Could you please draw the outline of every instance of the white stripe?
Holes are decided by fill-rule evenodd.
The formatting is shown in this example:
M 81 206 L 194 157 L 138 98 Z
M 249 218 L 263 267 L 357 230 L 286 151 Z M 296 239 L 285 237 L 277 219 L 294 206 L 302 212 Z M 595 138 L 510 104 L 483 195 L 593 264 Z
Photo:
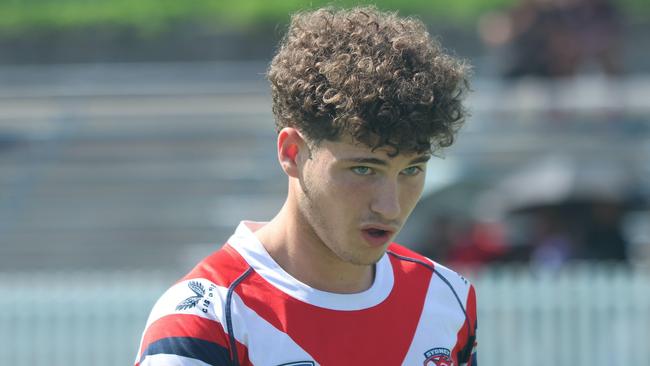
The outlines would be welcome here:
M 304 360 L 312 360 L 311 356 L 291 339 L 288 335 L 277 329 L 244 304 L 240 297 L 233 292 L 231 308 L 231 316 L 235 339 L 248 348 L 248 357 L 254 365 L 272 365 Z M 228 333 L 225 314 L 225 306 L 228 288 L 216 285 L 204 278 L 198 278 L 184 281 L 177 283 L 164 293 L 155 305 L 147 322 L 147 328 L 158 319 L 171 314 L 192 314 L 216 321 L 222 324 L 224 331 Z M 197 295 L 187 286 L 191 282 L 196 282 L 201 284 L 205 290 L 204 299 L 210 299 L 210 304 L 206 306 L 202 300 L 198 305 L 189 309 L 176 310 L 177 305 L 189 297 Z
M 176 355 L 168 354 L 157 354 L 153 355 L 147 355 L 140 365 L 141 366 L 210 366 L 210 365 L 202 361 L 195 359 Z
M 276 263 L 256 237 L 250 227 L 259 226 L 265 224 L 248 221 L 242 221 L 228 242 L 249 264 L 256 272 L 275 287 L 287 294 L 297 299 L 315 306 L 340 311 L 354 311 L 366 309 L 377 305 L 384 301 L 389 295 L 392 290 L 394 282 L 393 268 L 388 257 L 385 253 L 376 265 L 375 280 L 370 288 L 360 293 L 352 294 L 342 294 L 326 292 L 315 289 L 294 278 Z
M 179 282 L 168 289 L 159 299 L 154 306 L 147 321 L 146 327 L 148 328 L 155 321 L 167 315 L 174 314 L 190 314 L 216 321 L 221 323 L 224 315 L 224 310 L 222 304 L 225 304 L 228 289 L 222 286 L 218 286 L 209 280 L 202 278 L 197 278 Z M 200 283 L 203 287 L 205 291 L 204 296 L 196 306 L 182 310 L 176 310 L 177 306 L 189 298 L 196 295 L 188 286 L 190 282 Z M 204 300 L 210 301 L 210 306 L 205 306 Z
M 425 359 L 424 353 L 430 349 L 440 347 L 452 350 L 456 343 L 458 331 L 464 326 L 465 315 L 452 291 L 446 283 L 433 272 L 422 313 L 411 345 L 402 365 L 418 365 L 423 363 Z M 453 287 L 465 307 L 469 290 L 469 284 L 463 278 L 453 271 L 434 262 L 434 267 Z

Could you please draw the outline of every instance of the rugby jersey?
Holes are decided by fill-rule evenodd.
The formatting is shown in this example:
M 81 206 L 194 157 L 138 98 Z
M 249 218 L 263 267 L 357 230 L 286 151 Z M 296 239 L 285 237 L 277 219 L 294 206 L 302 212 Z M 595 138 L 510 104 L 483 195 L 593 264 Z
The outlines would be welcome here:
M 389 244 L 387 251 L 377 263 L 373 284 L 364 292 L 353 294 L 329 293 L 312 288 L 292 277 L 275 262 L 254 235 L 250 228 L 261 223 L 245 222 L 241 223 L 223 247 L 203 260 L 188 274 L 164 293 L 154 306 L 147 321 L 135 362 L 136 366 L 164 365 L 169 366 L 251 366 L 316 366 L 379 365 L 476 366 L 476 305 L 474 288 L 466 279 L 449 269 L 394 243 Z

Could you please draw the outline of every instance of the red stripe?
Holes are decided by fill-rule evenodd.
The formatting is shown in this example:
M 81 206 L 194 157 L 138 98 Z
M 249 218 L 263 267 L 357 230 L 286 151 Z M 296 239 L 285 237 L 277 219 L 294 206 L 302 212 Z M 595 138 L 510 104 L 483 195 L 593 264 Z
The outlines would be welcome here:
M 205 258 L 186 275 L 177 282 L 178 283 L 187 280 L 199 278 L 203 278 L 208 279 L 215 284 L 227 288 L 233 282 L 243 273 L 249 268 L 248 264 L 235 249 L 226 243 L 222 248 Z
M 465 309 L 467 316 L 466 320 L 463 323 L 457 334 L 457 341 L 452 351 L 453 357 L 457 357 L 458 352 L 467 346 L 468 340 L 469 342 L 470 331 L 472 332 L 471 335 L 475 335 L 474 332 L 476 321 L 476 298 L 475 291 L 473 285 L 470 285 L 468 293 L 466 302 Z M 471 356 L 469 361 L 468 366 L 471 365 Z
M 190 314 L 173 314 L 162 317 L 151 324 L 147 329 L 143 337 L 142 346 L 139 353 L 140 356 L 147 348 L 151 344 L 161 339 L 171 337 L 191 337 L 215 343 L 225 348 L 230 349 L 228 336 L 223 327 L 219 322 L 213 320 Z M 237 341 L 238 354 L 240 358 L 240 364 L 244 365 L 248 364 L 247 347 Z
M 279 330 L 287 334 L 320 364 L 341 366 L 370 364 L 393 365 L 401 364 L 407 352 L 418 324 L 432 272 L 420 264 L 409 262 L 390 256 L 394 271 L 396 285 L 386 300 L 373 308 L 356 311 L 338 311 L 317 307 L 298 300 L 277 289 L 256 273 L 251 274 L 236 290 L 246 305 Z
M 476 326 L 477 313 L 476 306 L 476 297 L 474 285 L 470 285 L 468 296 L 467 305 L 467 309 L 466 309 L 468 317 L 470 321 L 470 327 L 473 333 Z
M 470 323 L 470 327 L 472 334 L 476 340 L 476 324 L 477 316 L 476 297 L 475 290 L 473 285 L 471 285 L 469 291 L 467 305 L 467 313 Z M 472 366 L 472 358 L 470 353 L 470 360 L 467 366 Z M 476 341 L 473 341 L 472 347 L 476 347 Z
M 400 245 L 395 243 L 391 243 L 387 250 L 396 254 L 418 260 L 425 263 L 429 264 L 433 267 L 434 266 L 433 262 L 426 257 L 420 254 Z

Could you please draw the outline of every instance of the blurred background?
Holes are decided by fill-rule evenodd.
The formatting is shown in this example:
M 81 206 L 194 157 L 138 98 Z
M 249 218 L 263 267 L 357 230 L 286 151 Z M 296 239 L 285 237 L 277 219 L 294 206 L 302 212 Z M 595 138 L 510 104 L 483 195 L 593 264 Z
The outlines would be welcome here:
M 163 290 L 226 241 L 240 219 L 263 220 L 271 218 L 285 199 L 286 179 L 275 160 L 275 136 L 265 71 L 292 11 L 330 4 L 345 6 L 372 3 L 363 1 L 302 1 L 136 0 L 0 0 L 0 365 L 115 365 L 132 363 L 149 310 Z M 643 0 L 527 0 L 391 1 L 373 1 L 378 7 L 421 18 L 447 49 L 474 65 L 473 92 L 467 102 L 472 113 L 456 144 L 430 163 L 424 196 L 397 240 L 469 276 L 477 286 L 479 299 L 479 361 L 481 365 L 650 365 L 650 18 L 650 2 Z

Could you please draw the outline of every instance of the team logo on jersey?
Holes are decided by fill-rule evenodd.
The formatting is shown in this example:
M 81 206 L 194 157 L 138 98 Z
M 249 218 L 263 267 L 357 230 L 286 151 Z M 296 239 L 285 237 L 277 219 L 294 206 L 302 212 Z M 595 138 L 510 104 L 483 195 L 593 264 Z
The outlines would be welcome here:
M 446 348 L 434 348 L 429 350 L 424 353 L 425 358 L 426 358 L 423 364 L 425 366 L 455 366 L 451 357 L 451 352 Z
M 205 295 L 205 288 L 200 282 L 196 281 L 189 281 L 188 286 L 195 294 L 195 296 L 191 296 L 186 299 L 177 305 L 175 309 L 178 311 L 183 310 L 194 308 L 203 298 Z
M 314 362 L 310 361 L 300 361 L 298 362 L 287 363 L 277 366 L 313 366 L 315 365 Z

